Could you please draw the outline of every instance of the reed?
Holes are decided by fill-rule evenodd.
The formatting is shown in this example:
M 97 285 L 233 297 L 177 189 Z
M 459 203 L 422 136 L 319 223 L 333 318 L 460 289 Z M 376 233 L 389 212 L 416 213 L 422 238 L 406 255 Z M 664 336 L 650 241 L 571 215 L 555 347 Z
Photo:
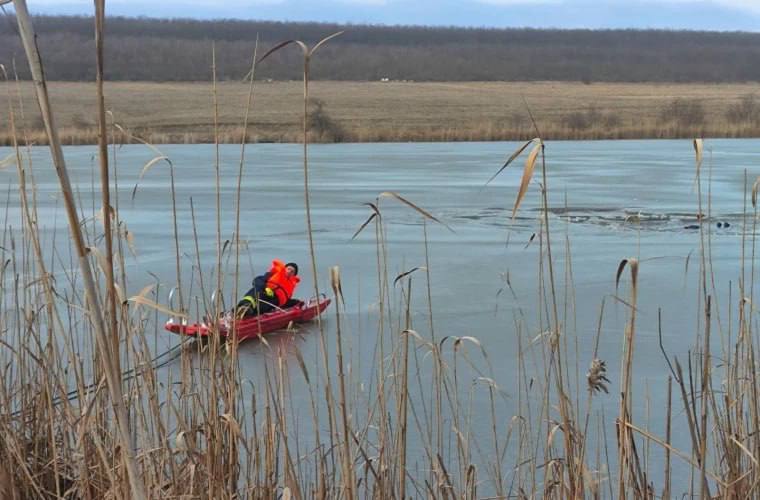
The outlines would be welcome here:
M 72 238 L 74 242 L 84 283 L 88 309 L 91 315 L 92 325 L 96 332 L 96 339 L 117 422 L 124 462 L 130 487 L 130 493 L 139 499 L 146 497 L 137 476 L 137 472 L 134 460 L 134 451 L 129 436 L 126 409 L 124 405 L 121 385 L 118 380 L 119 373 L 114 354 L 109 345 L 110 342 L 103 324 L 103 317 L 84 241 L 80 228 L 71 186 L 60 142 L 58 138 L 42 69 L 42 63 L 34 39 L 34 32 L 29 14 L 24 0 L 14 0 L 19 30 L 37 92 L 38 101 L 53 159 L 60 183 Z
M 516 414 L 504 417 L 507 382 L 497 379 L 485 344 L 475 335 L 441 336 L 431 293 L 435 262 L 428 241 L 428 228 L 451 229 L 444 220 L 398 192 L 386 191 L 366 203 L 370 213 L 353 236 L 373 239 L 377 308 L 372 365 L 368 379 L 352 366 L 352 339 L 358 335 L 347 326 L 339 266 L 329 270 L 336 314 L 319 322 L 319 359 L 306 360 L 297 345 L 278 338 L 262 339 L 256 347 L 269 352 L 260 379 L 243 380 L 237 342 L 184 342 L 160 356 L 148 341 L 165 313 L 180 318 L 213 316 L 225 309 L 225 281 L 238 288 L 241 275 L 240 211 L 247 140 L 254 114 L 255 76 L 260 64 L 288 44 L 300 46 L 305 57 L 300 138 L 303 145 L 304 202 L 315 295 L 320 293 L 310 210 L 309 161 L 309 60 L 330 37 L 310 48 L 296 41 L 282 43 L 258 58 L 254 48 L 243 123 L 237 130 L 222 127 L 218 92 L 211 93 L 216 149 L 227 138 L 240 142 L 234 228 L 228 236 L 223 225 L 220 180 L 227 170 L 218 153 L 215 160 L 216 234 L 212 281 L 204 269 L 192 200 L 190 206 L 195 257 L 190 280 L 183 280 L 173 163 L 145 137 L 113 122 L 109 138 L 102 92 L 97 99 L 100 187 L 102 220 L 90 217 L 69 183 L 59 136 L 23 0 L 16 0 L 18 18 L 32 65 L 44 122 L 65 202 L 71 238 L 56 238 L 52 248 L 42 244 L 30 150 L 42 138 L 24 126 L 23 100 L 7 82 L 8 136 L 14 152 L 1 163 L 16 168 L 20 220 L 4 220 L 0 274 L 0 357 L 4 375 L 0 393 L 0 497 L 7 498 L 452 498 L 559 498 L 668 497 L 684 491 L 703 498 L 751 498 L 760 495 L 760 406 L 756 355 L 757 327 L 753 315 L 757 205 L 760 179 L 746 183 L 742 266 L 738 300 L 720 295 L 712 276 L 709 228 L 701 226 L 697 301 L 701 319 L 689 359 L 670 359 L 663 348 L 663 370 L 670 370 L 664 437 L 633 418 L 635 365 L 640 273 L 647 261 L 628 256 L 611 275 L 619 285 L 628 269 L 631 293 L 611 296 L 625 310 L 619 392 L 609 396 L 608 361 L 598 358 L 606 300 L 601 300 L 599 324 L 584 381 L 579 348 L 571 326 L 574 307 L 569 236 L 565 234 L 565 287 L 558 286 L 562 243 L 549 207 L 552 128 L 525 126 L 526 142 L 509 156 L 495 175 L 510 175 L 509 166 L 526 156 L 512 215 L 529 195 L 540 197 L 535 317 L 526 319 L 520 309 L 507 329 L 517 339 Z M 132 243 L 119 209 L 115 151 L 108 155 L 107 143 L 139 141 L 156 154 L 142 169 L 141 178 L 159 164 L 169 165 L 179 307 L 160 301 L 161 282 L 147 285 L 126 274 L 124 260 Z M 425 258 L 394 277 L 388 269 L 395 247 L 384 215 L 388 203 L 397 203 L 422 222 L 420 240 Z M 696 140 L 696 210 L 710 212 L 710 175 L 703 165 L 704 143 Z M 96 20 L 98 80 L 102 84 L 104 5 L 98 1 Z M 654 485 L 649 456 L 653 449 L 663 452 L 664 483 Z M 691 450 L 674 447 L 672 429 L 688 427 Z M 674 480 L 672 460 L 690 470 L 695 486 Z M 717 300 L 725 300 L 733 314 L 724 337 Z M 601 398 L 619 398 L 614 421 L 605 416 Z M 306 405 L 292 397 L 293 384 L 306 385 Z M 415 304 L 416 288 L 424 288 L 427 304 Z M 229 261 L 227 239 L 234 244 L 234 262 Z M 481 390 L 488 406 L 475 405 Z M 504 289 L 516 296 L 508 275 Z M 71 262 L 56 261 L 70 252 Z M 710 352 L 719 341 L 720 355 Z M 442 140 L 454 137 L 438 130 Z

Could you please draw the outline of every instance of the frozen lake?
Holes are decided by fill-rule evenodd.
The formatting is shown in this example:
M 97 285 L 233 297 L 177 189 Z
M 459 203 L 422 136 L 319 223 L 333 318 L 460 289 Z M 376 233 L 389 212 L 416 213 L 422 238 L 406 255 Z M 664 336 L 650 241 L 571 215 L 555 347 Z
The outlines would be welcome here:
M 539 168 L 514 221 L 511 216 L 522 173 L 522 157 L 486 187 L 486 183 L 518 143 L 320 144 L 310 147 L 311 203 L 319 289 L 331 295 L 328 268 L 339 264 L 345 301 L 342 324 L 352 372 L 350 392 L 369 399 L 378 330 L 378 270 L 374 224 L 352 239 L 381 192 L 395 191 L 449 225 L 427 224 L 433 333 L 430 327 L 425 270 L 412 274 L 411 326 L 423 337 L 472 336 L 482 342 L 488 361 L 473 344 L 466 349 L 482 373 L 470 372 L 461 383 L 475 409 L 489 400 L 486 389 L 469 391 L 478 376 L 491 377 L 507 396 L 498 405 L 499 416 L 506 424 L 518 411 L 518 331 L 528 360 L 529 344 L 547 328 L 548 306 L 541 301 L 539 257 L 541 224 Z M 577 358 L 580 407 L 586 398 L 585 373 L 592 357 L 601 304 L 605 302 L 598 357 L 607 360 L 610 394 L 596 397 L 595 408 L 604 408 L 609 424 L 606 436 L 614 448 L 622 342 L 628 307 L 616 299 L 615 274 L 622 258 L 640 259 L 636 348 L 634 355 L 634 420 L 644 422 L 649 414 L 651 432 L 662 437 L 668 368 L 658 341 L 658 310 L 662 316 L 663 348 L 683 362 L 696 344 L 699 317 L 700 237 L 692 141 L 667 141 L 548 142 L 546 149 L 552 249 L 562 331 L 567 334 L 572 384 Z M 239 285 L 235 291 L 234 248 L 224 259 L 224 297 L 228 305 L 245 292 L 254 276 L 265 272 L 272 258 L 299 262 L 303 280 L 297 294 L 310 297 L 314 289 L 305 220 L 301 145 L 248 145 L 242 181 L 241 239 L 248 243 L 241 250 Z M 746 236 L 746 269 L 750 268 L 752 225 L 745 230 L 745 169 L 750 189 L 760 170 L 760 140 L 715 140 L 706 142 L 703 170 L 703 209 L 714 276 L 713 354 L 730 345 L 741 276 L 742 240 Z M 166 303 L 166 292 L 177 283 L 168 165 L 159 162 L 144 175 L 132 200 L 132 193 L 143 165 L 156 155 L 148 147 L 133 145 L 116 149 L 119 216 L 133 235 L 135 255 L 127 255 L 128 296 L 153 283 L 160 283 L 157 301 Z M 199 257 L 206 287 L 213 287 L 216 252 L 216 201 L 213 145 L 160 146 L 174 164 L 183 286 L 194 316 L 201 292 L 194 267 Z M 389 278 L 426 263 L 422 216 L 388 196 L 378 204 L 385 220 Z M 66 266 L 67 229 L 56 178 L 46 148 L 35 148 L 32 153 L 40 224 L 48 249 L 54 240 L 64 255 L 51 260 L 54 272 Z M 83 221 L 100 210 L 95 147 L 67 147 L 64 154 L 78 191 Z M 221 240 L 233 240 L 240 147 L 221 146 Z M 240 347 L 242 374 L 255 387 L 276 350 L 251 340 Z M 302 335 L 281 334 L 272 342 L 298 346 L 308 363 L 319 358 L 317 326 L 302 327 Z M 16 235 L 21 224 L 15 169 L 0 171 L 8 196 L 6 222 Z M 385 328 L 399 332 L 401 285 L 391 286 L 392 322 Z M 179 340 L 152 323 L 147 330 L 156 332 L 152 348 L 161 351 Z M 325 316 L 328 347 L 334 350 L 335 310 L 332 305 Z M 482 418 L 475 412 L 472 422 L 473 433 L 490 428 L 485 405 Z M 296 405 L 309 399 L 294 381 L 290 396 Z M 673 438 L 676 446 L 689 451 L 688 435 L 681 431 Z M 618 290 L 620 299 L 629 300 L 628 270 Z M 196 255 L 190 200 L 192 199 L 200 257 Z M 292 362 L 293 381 L 299 378 L 298 364 Z M 652 461 L 662 460 L 660 449 L 652 451 Z M 310 416 L 303 413 L 303 427 L 308 428 Z M 538 370 L 530 361 L 528 378 Z M 421 383 L 409 389 L 424 394 Z M 0 159 L 12 151 L 0 147 Z M 354 418 L 362 419 L 362 409 L 356 408 Z M 173 368 L 163 368 L 165 381 Z

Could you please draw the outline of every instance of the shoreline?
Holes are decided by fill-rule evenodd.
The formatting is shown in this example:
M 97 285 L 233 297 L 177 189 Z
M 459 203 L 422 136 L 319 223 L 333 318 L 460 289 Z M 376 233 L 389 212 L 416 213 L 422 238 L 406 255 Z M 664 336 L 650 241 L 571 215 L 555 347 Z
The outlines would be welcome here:
M 349 144 L 417 143 L 522 142 L 535 138 L 535 134 L 481 136 L 465 132 L 460 134 L 444 135 L 431 134 L 427 136 L 416 133 L 408 136 L 396 135 L 370 140 L 363 140 L 350 137 L 344 140 L 321 140 L 317 138 L 310 139 L 310 145 Z M 744 135 L 727 135 L 695 133 L 686 132 L 675 134 L 642 135 L 630 134 L 612 134 L 607 136 L 587 135 L 555 135 L 543 133 L 544 141 L 563 142 L 567 141 L 672 140 L 687 140 L 698 138 L 709 140 L 722 139 L 760 139 L 760 129 Z M 147 134 L 142 131 L 133 135 L 151 144 L 160 145 L 186 145 L 217 144 L 212 135 L 199 137 L 194 133 L 179 134 L 147 131 Z M 98 144 L 97 132 L 75 131 L 73 134 L 63 129 L 59 134 L 63 146 L 94 146 Z M 245 144 L 303 144 L 294 134 L 275 140 L 265 138 L 249 137 Z M 43 131 L 34 131 L 26 135 L 20 134 L 19 146 L 29 145 L 38 146 L 47 145 L 47 140 Z M 140 142 L 117 133 L 117 139 L 109 138 L 108 145 L 140 144 Z M 219 144 L 230 145 L 241 144 L 240 133 L 235 138 L 225 133 Z M 0 133 L 0 147 L 13 147 L 13 142 L 11 135 Z

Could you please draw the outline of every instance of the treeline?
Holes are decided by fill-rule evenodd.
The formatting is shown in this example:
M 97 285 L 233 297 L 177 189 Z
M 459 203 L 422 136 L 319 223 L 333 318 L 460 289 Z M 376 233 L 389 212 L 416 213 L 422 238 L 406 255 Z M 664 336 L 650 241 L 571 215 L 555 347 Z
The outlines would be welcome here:
M 342 30 L 347 32 L 324 47 L 312 64 L 313 79 L 338 80 L 492 81 L 675 82 L 744 82 L 760 80 L 760 33 L 647 30 L 565 30 L 493 29 L 350 25 L 227 20 L 211 21 L 109 17 L 106 27 L 107 77 L 112 80 L 185 81 L 209 81 L 212 63 L 212 41 L 215 45 L 217 74 L 222 81 L 240 79 L 248 72 L 258 36 L 260 54 L 275 43 L 296 37 L 310 44 L 331 33 Z M 77 81 L 94 79 L 93 18 L 65 16 L 37 16 L 35 21 L 48 79 Z M 300 55 L 295 47 L 278 52 L 259 69 L 258 77 L 282 80 L 300 79 Z M 27 78 L 25 61 L 12 16 L 0 23 L 0 63 L 10 68 L 15 60 L 20 77 Z

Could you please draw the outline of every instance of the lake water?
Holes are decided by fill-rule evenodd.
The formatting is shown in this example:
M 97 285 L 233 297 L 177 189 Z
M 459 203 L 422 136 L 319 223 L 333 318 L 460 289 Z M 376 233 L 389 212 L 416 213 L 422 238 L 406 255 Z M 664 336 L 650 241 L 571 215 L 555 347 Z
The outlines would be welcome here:
M 377 327 L 378 291 L 375 233 L 372 224 L 352 241 L 351 237 L 371 213 L 368 205 L 382 192 L 393 191 L 433 214 L 452 229 L 428 222 L 429 267 L 435 336 L 476 336 L 487 351 L 490 369 L 475 346 L 467 347 L 470 357 L 509 396 L 498 405 L 504 425 L 517 411 L 517 328 L 525 341 L 541 334 L 539 302 L 539 241 L 530 236 L 540 232 L 539 169 L 514 220 L 510 219 L 524 165 L 522 158 L 485 188 L 485 183 L 519 144 L 513 143 L 314 145 L 310 147 L 311 200 L 319 289 L 330 293 L 328 267 L 340 265 L 345 306 L 343 332 L 349 348 L 354 390 L 358 395 L 370 384 Z M 592 356 L 601 303 L 605 302 L 598 356 L 606 361 L 612 390 L 594 402 L 610 416 L 617 413 L 621 350 L 628 307 L 614 299 L 616 270 L 622 258 L 640 259 L 637 330 L 634 360 L 634 400 L 639 423 L 649 412 L 652 432 L 662 437 L 668 368 L 658 342 L 658 309 L 663 313 L 663 348 L 683 362 L 697 340 L 700 232 L 690 227 L 697 224 L 694 153 L 690 140 L 550 142 L 546 150 L 552 244 L 561 320 L 573 358 L 577 348 L 581 393 L 585 395 L 584 375 Z M 245 291 L 254 276 L 265 271 L 273 257 L 301 264 L 300 296 L 314 293 L 303 200 L 302 147 L 297 145 L 251 145 L 247 149 L 242 185 L 241 239 L 248 241 L 241 260 L 241 285 L 235 292 L 228 265 L 224 297 L 228 304 Z M 716 354 L 729 336 L 728 297 L 735 317 L 741 261 L 744 228 L 745 170 L 750 187 L 760 172 L 760 140 L 715 140 L 706 142 L 703 176 L 704 212 L 710 211 L 709 225 L 718 324 L 713 325 Z M 133 234 L 136 254 L 127 258 L 131 295 L 159 279 L 162 303 L 176 282 L 168 167 L 160 162 L 144 175 L 133 200 L 131 194 L 143 165 L 156 154 L 135 144 L 116 149 L 119 215 Z M 196 256 L 190 204 L 192 198 L 203 274 L 211 284 L 216 252 L 216 206 L 213 145 L 159 147 L 174 163 L 185 295 L 198 295 L 197 275 L 191 280 Z M 387 228 L 388 272 L 390 277 L 426 263 L 422 216 L 387 196 L 379 201 Z M 57 182 L 46 148 L 34 148 L 33 155 L 40 219 L 48 243 L 67 234 Z M 94 147 L 66 147 L 67 163 L 80 194 L 83 219 L 93 215 L 92 186 L 99 184 Z M 221 146 L 222 240 L 231 239 L 235 226 L 235 197 L 240 147 Z M 424 270 L 413 273 L 412 328 L 430 339 Z M 243 376 L 255 383 L 274 351 L 253 340 L 241 346 Z M 298 344 L 308 363 L 318 358 L 318 332 L 314 325 L 302 328 L 303 336 L 280 336 Z M 20 227 L 15 169 L 4 169 L 0 177 L 9 187 L 8 224 Z M 154 348 L 160 351 L 179 340 L 157 327 Z M 334 346 L 334 309 L 332 305 L 325 317 L 328 345 Z M 473 391 L 474 406 L 487 403 L 487 390 Z M 629 283 L 627 270 L 618 293 L 628 301 Z M 293 401 L 307 401 L 308 393 L 293 386 Z M 392 300 L 397 315 L 402 286 L 394 286 Z M 688 437 L 681 433 L 673 442 L 688 451 Z M 475 433 L 489 422 L 476 416 L 473 423 Z M 606 433 L 614 450 L 614 427 L 611 423 Z M 303 414 L 303 427 L 309 427 L 310 416 Z M 505 289 L 507 275 L 515 294 Z M 0 147 L 0 159 L 12 151 Z M 479 376 L 474 371 L 465 388 Z

